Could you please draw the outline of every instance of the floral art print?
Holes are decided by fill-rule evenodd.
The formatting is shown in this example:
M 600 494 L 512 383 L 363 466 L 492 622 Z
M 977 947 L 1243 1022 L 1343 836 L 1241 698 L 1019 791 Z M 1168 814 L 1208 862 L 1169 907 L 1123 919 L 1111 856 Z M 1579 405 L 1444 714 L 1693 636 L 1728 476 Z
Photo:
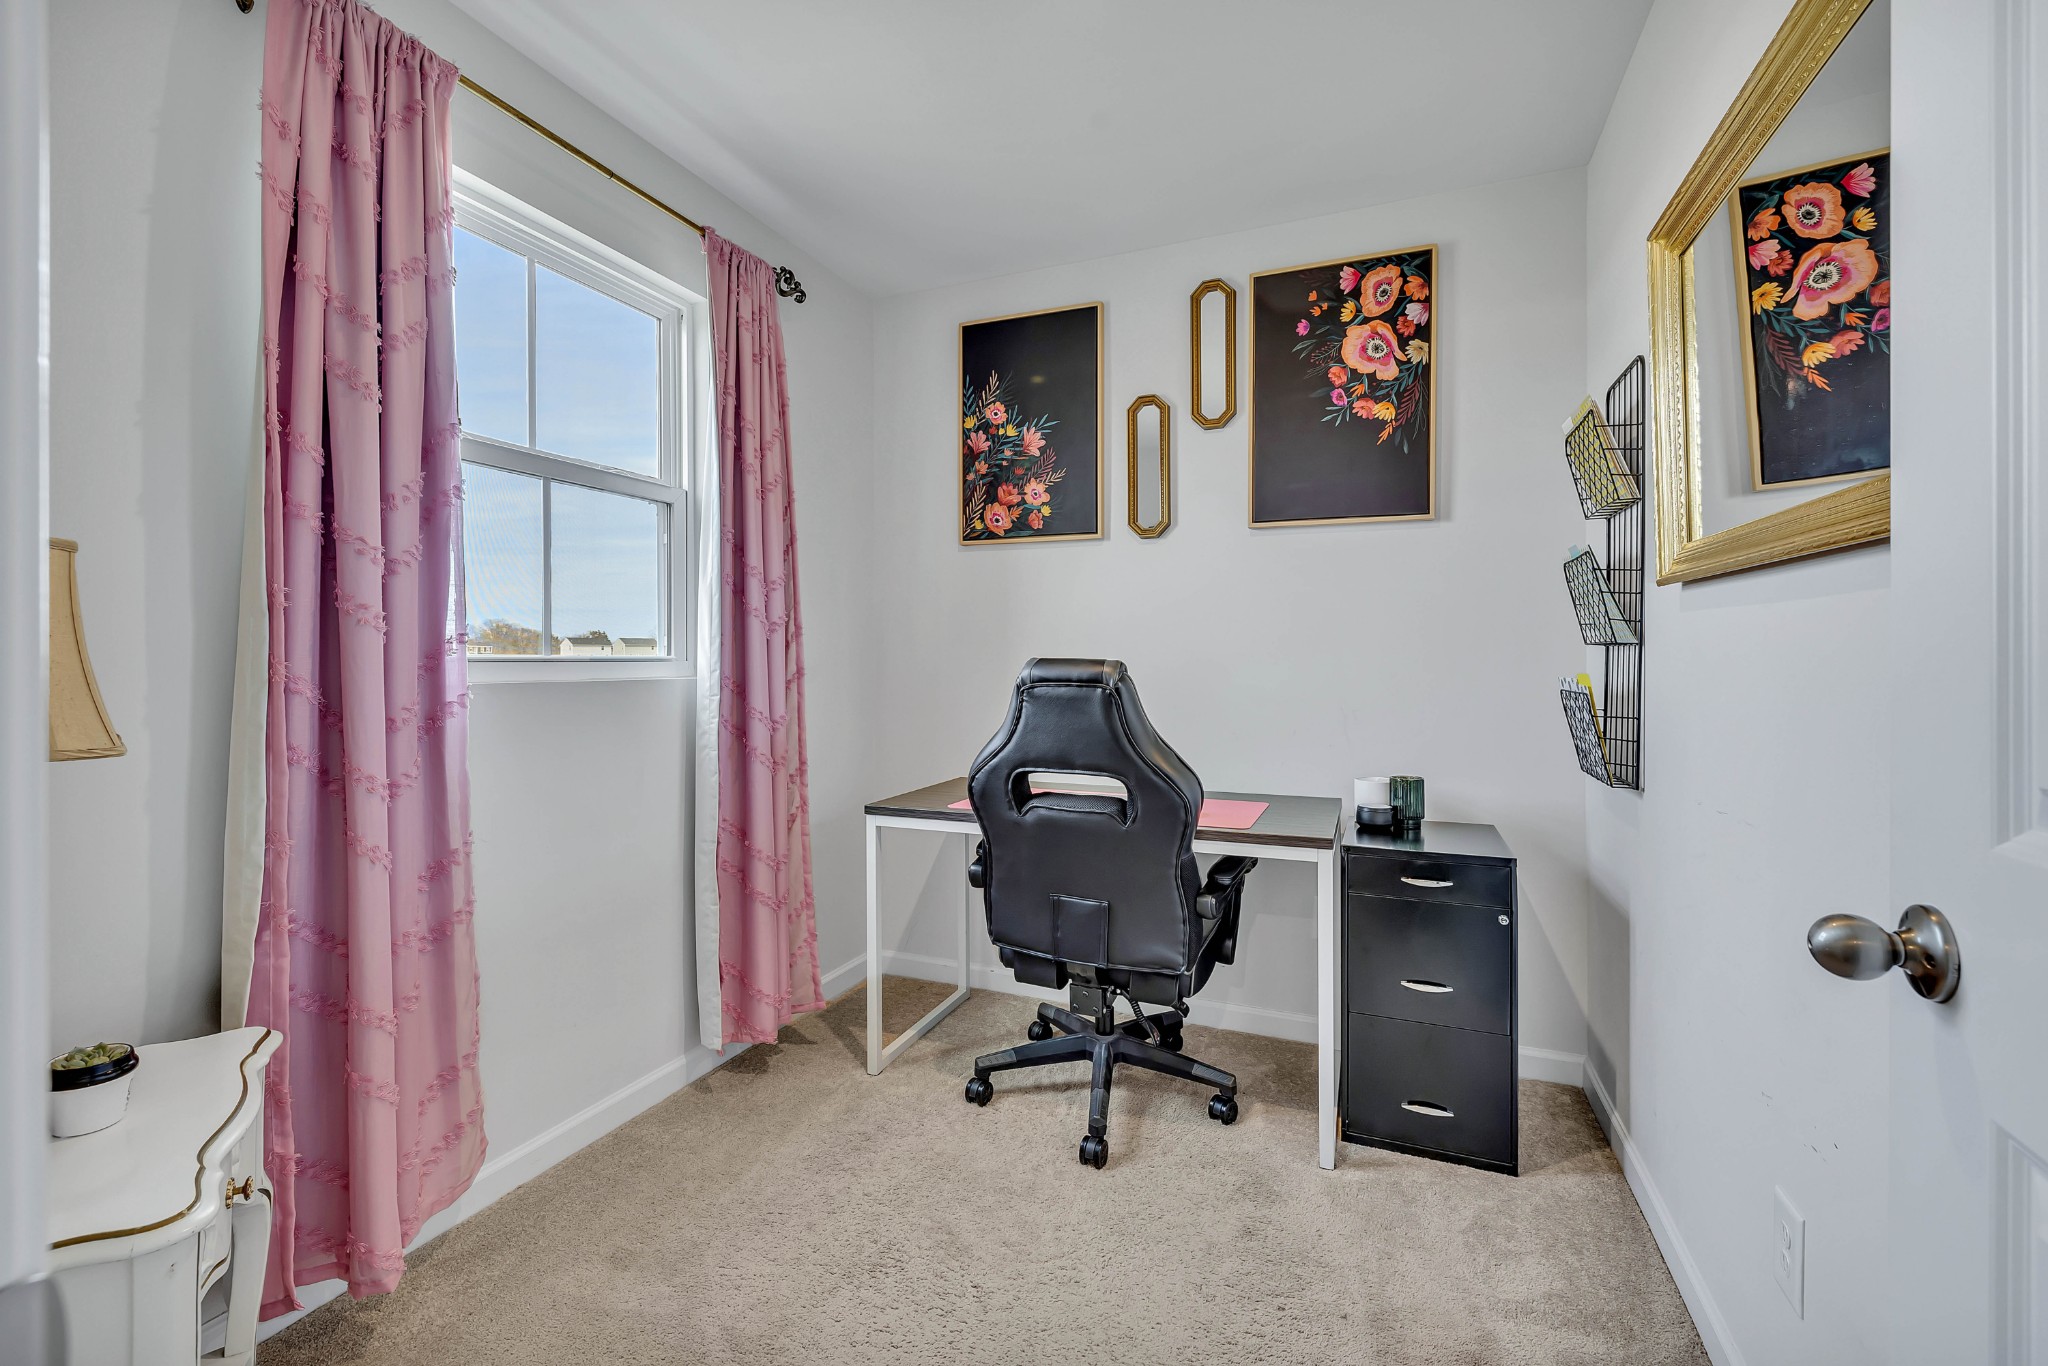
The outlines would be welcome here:
M 1433 517 L 1437 297 L 1436 248 L 1417 248 L 1265 273 L 1253 276 L 1251 523 L 1255 526 Z
M 961 329 L 959 406 L 956 428 L 960 477 L 959 536 L 962 545 L 1098 537 L 1102 534 L 1100 436 L 1100 306 L 1092 304 L 964 324 Z
M 1889 157 L 1881 151 L 1750 181 L 1736 190 L 1734 222 L 1736 268 L 1749 318 L 1743 331 L 1754 487 L 1759 489 L 1845 478 L 1890 467 L 1889 360 L 1891 332 L 1889 249 Z

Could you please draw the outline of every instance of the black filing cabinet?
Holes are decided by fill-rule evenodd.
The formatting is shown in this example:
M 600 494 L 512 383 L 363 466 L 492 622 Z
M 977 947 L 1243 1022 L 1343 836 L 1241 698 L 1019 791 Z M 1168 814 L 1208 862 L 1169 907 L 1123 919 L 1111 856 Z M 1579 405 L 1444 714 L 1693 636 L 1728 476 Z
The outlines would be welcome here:
M 1497 831 L 1489 825 L 1425 821 L 1413 839 L 1362 831 L 1347 821 L 1342 854 L 1345 1031 L 1341 1112 L 1343 1138 L 1350 1141 L 1518 1175 L 1516 1007 L 1517 953 L 1516 861 Z

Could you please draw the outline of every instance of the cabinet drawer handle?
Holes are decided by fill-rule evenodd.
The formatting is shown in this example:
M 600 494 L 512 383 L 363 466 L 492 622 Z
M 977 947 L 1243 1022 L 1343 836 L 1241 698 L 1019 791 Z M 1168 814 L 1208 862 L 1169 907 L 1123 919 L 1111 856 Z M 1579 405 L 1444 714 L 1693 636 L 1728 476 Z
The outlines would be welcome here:
M 1455 989 L 1451 986 L 1437 982 L 1417 979 L 1402 979 L 1400 984 L 1407 989 L 1418 992 L 1436 994 L 1449 994 Z
M 227 1183 L 225 1193 L 225 1206 L 231 1208 L 238 1202 L 246 1202 L 253 1198 L 254 1189 L 254 1175 L 247 1177 L 238 1185 L 232 1182 Z
M 1453 881 L 1446 879 L 1437 879 L 1418 877 L 1410 875 L 1402 875 L 1399 880 L 1405 884 L 1421 888 L 1438 889 L 1447 889 L 1454 886 Z
M 1416 1100 L 1402 1102 L 1402 1108 L 1409 1111 L 1431 1117 L 1440 1118 L 1454 1117 L 1454 1112 L 1449 1108 L 1433 1102 Z

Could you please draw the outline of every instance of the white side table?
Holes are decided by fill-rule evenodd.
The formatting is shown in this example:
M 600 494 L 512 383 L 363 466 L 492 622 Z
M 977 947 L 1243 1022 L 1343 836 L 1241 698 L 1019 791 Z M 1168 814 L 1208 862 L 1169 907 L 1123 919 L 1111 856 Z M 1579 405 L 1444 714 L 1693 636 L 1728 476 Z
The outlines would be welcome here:
M 225 1281 L 227 1320 L 225 1347 L 205 1361 L 252 1366 L 270 1228 L 270 1192 L 261 1166 L 264 1069 L 282 1039 L 274 1030 L 251 1027 L 179 1042 L 141 1046 L 126 1116 L 107 1130 L 50 1142 L 47 1176 L 51 1269 L 64 1310 L 73 1366 L 190 1366 L 200 1360 L 201 1302 Z

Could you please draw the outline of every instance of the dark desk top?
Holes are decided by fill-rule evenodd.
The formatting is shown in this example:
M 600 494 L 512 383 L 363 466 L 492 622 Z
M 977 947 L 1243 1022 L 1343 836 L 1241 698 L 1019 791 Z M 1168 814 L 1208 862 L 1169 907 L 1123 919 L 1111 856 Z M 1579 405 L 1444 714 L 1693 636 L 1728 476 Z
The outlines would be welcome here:
M 1334 848 L 1341 803 L 1337 798 L 1238 792 L 1210 791 L 1206 797 L 1267 802 L 1267 809 L 1249 829 L 1198 828 L 1196 838 L 1211 841 L 1320 849 Z M 867 804 L 865 814 L 959 821 L 970 825 L 975 820 L 971 811 L 950 809 L 951 803 L 967 799 L 966 777 L 958 777 Z
M 1516 858 L 1494 826 L 1483 824 L 1423 820 L 1417 838 L 1403 838 L 1386 833 L 1359 829 L 1354 820 L 1345 820 L 1341 842 L 1346 849 L 1426 854 L 1447 857 L 1513 862 Z

